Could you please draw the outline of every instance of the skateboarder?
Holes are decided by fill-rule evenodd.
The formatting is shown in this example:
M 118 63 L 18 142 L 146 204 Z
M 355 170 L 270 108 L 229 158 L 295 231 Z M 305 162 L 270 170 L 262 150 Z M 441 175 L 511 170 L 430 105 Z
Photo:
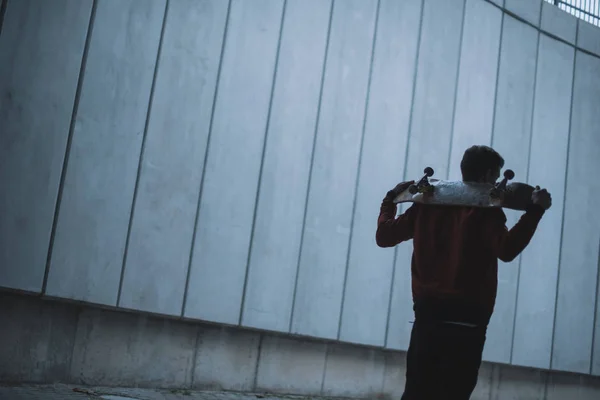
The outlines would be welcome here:
M 498 260 L 509 262 L 518 256 L 529 243 L 544 213 L 551 205 L 551 196 L 545 189 L 532 192 L 532 204 L 513 228 L 507 230 L 505 214 L 501 208 L 486 208 L 426 205 L 415 203 L 396 219 L 397 208 L 392 199 L 411 185 L 413 181 L 400 183 L 386 194 L 381 206 L 375 242 L 381 247 L 391 247 L 413 238 L 413 252 L 411 266 L 413 305 L 415 316 L 407 357 L 406 382 L 403 400 L 458 400 L 469 399 L 477 383 L 488 323 L 493 312 L 496 297 Z M 465 151 L 461 164 L 462 181 L 496 183 L 504 163 L 503 157 L 488 146 L 473 146 Z

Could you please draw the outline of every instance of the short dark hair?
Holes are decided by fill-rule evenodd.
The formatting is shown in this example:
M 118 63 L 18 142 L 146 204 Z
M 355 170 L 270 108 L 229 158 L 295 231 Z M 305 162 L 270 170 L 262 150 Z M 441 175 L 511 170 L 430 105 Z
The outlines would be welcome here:
M 488 171 L 492 171 L 498 169 L 502 169 L 505 161 L 500 155 L 500 154 L 488 146 L 480 145 L 474 145 L 467 149 L 464 154 L 460 165 L 463 181 L 478 181 L 483 178 L 484 178 Z

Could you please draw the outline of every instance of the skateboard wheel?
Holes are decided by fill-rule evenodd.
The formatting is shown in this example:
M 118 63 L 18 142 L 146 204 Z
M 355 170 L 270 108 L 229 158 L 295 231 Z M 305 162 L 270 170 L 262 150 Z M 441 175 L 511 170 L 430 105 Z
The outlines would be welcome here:
M 434 170 L 430 167 L 426 167 L 424 170 L 424 174 L 429 177 L 430 177 L 434 174 Z
M 504 172 L 504 177 L 508 179 L 508 180 L 512 180 L 514 178 L 515 174 L 512 170 L 508 169 Z
M 418 189 L 416 185 L 410 185 L 408 189 L 409 193 L 414 195 L 415 194 L 418 192 Z

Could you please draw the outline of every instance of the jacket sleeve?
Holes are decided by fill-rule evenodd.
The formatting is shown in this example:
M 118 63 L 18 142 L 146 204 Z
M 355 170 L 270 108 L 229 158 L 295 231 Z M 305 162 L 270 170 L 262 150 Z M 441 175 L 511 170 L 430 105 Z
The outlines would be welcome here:
M 414 234 L 415 218 L 418 204 L 414 204 L 396 219 L 397 206 L 389 195 L 385 197 L 381 205 L 376 234 L 376 242 L 378 246 L 383 248 L 392 247 L 402 242 L 412 239 Z
M 499 213 L 497 217 L 493 219 L 490 230 L 492 249 L 497 258 L 505 262 L 509 262 L 515 259 L 526 247 L 530 242 L 545 211 L 541 206 L 531 206 L 521 217 L 519 221 L 509 230 L 506 226 L 506 216 L 502 210 L 497 210 Z

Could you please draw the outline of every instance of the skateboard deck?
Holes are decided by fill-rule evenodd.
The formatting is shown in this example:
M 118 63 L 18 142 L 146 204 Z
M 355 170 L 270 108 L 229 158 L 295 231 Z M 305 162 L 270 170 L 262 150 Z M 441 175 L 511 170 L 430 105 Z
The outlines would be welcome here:
M 488 208 L 506 208 L 520 211 L 524 211 L 531 203 L 531 196 L 535 188 L 530 185 L 520 182 L 506 183 L 515 176 L 511 170 L 505 171 L 503 180 L 495 185 L 483 183 L 429 179 L 433 174 L 433 170 L 429 167 L 424 170 L 425 176 L 395 198 L 394 203 L 412 202 L 435 205 L 466 206 Z

